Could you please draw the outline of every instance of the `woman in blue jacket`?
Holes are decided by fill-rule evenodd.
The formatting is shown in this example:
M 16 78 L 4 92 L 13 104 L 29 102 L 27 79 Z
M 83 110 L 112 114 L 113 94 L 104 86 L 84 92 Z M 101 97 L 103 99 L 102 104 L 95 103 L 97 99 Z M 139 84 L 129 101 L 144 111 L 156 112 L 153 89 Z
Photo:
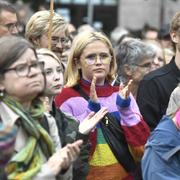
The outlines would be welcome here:
M 161 120 L 159 124 L 156 128 L 152 133 L 145 147 L 145 152 L 142 161 L 142 165 L 143 179 L 146 180 L 152 180 L 156 179 L 161 180 L 176 180 L 180 179 L 180 85 L 178 85 L 178 87 L 172 92 L 166 113 L 166 114 Z

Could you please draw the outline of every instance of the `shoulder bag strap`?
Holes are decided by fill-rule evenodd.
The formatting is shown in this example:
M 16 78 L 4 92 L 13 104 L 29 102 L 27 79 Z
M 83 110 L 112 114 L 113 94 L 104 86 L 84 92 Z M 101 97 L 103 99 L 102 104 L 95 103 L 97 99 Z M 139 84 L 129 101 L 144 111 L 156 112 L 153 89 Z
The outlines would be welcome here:
M 127 143 L 122 129 L 120 124 L 117 123 L 115 118 L 109 113 L 107 113 L 100 123 L 104 137 L 105 137 L 106 141 L 111 149 L 113 153 L 118 161 L 127 171 L 127 172 L 131 172 L 135 171 L 136 167 L 134 160 L 130 152 L 129 151 Z M 88 101 L 89 100 L 89 96 L 85 93 L 79 85 L 77 85 L 72 88 L 75 90 L 84 98 Z M 113 138 L 115 140 L 117 144 L 113 143 L 115 142 L 110 142 L 112 141 Z M 107 118 L 109 122 L 109 125 L 106 124 Z M 116 148 L 119 147 L 119 150 Z M 118 147 L 117 145 L 118 143 Z

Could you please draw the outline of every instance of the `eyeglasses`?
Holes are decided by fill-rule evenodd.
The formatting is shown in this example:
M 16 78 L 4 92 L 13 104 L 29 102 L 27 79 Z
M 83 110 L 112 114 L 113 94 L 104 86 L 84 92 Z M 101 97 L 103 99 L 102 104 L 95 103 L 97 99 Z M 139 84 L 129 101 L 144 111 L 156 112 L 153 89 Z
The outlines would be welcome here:
M 152 63 L 150 62 L 143 64 L 138 64 L 132 63 L 131 65 L 140 67 L 145 68 L 151 68 L 152 67 Z
M 36 61 L 38 62 L 33 62 L 33 63 L 29 65 L 27 64 L 20 64 L 13 68 L 9 68 L 4 70 L 3 72 L 5 73 L 9 71 L 15 71 L 18 76 L 21 77 L 26 77 L 30 72 L 31 68 L 33 68 L 37 70 L 38 70 L 39 74 L 41 71 L 41 74 L 44 70 L 44 62 L 40 62 Z
M 165 61 L 162 57 L 158 57 L 158 61 L 160 62 L 164 62 Z
M 106 64 L 110 64 L 112 56 L 110 54 L 106 53 L 102 53 L 98 54 L 89 54 L 89 55 L 85 57 L 85 61 L 90 65 L 92 65 L 96 63 L 97 63 L 97 60 L 99 56 L 99 61 L 100 59 L 101 63 Z
M 16 23 L 2 24 L 0 25 L 6 27 L 10 33 L 11 32 L 14 30 L 15 27 L 19 32 L 20 24 L 18 22 Z
M 52 44 L 56 44 L 61 43 L 61 45 L 67 45 L 67 43 L 71 40 L 68 38 L 64 37 L 60 37 L 52 36 L 51 40 L 52 42 Z

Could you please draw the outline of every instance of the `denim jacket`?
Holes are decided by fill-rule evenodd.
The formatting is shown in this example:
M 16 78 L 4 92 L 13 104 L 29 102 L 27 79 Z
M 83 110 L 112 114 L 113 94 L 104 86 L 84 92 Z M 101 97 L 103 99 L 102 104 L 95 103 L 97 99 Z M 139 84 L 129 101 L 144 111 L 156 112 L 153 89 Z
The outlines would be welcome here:
M 156 180 L 154 179 L 163 180 L 176 180 L 180 179 L 180 132 L 176 127 L 172 120 L 167 116 L 164 116 L 157 127 L 152 133 L 145 147 L 145 151 L 144 155 L 142 159 L 142 165 L 143 179 L 146 180 Z

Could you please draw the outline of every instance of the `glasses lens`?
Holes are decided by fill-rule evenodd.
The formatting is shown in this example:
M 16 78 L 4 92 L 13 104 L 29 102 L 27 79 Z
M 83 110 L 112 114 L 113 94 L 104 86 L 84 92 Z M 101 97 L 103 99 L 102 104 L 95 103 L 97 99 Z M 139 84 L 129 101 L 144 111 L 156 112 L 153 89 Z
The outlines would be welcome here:
M 18 23 L 10 23 L 12 24 L 7 24 L 8 29 L 11 33 L 15 28 L 19 31 L 20 27 L 20 24 Z
M 61 43 L 62 45 L 66 45 L 68 42 L 69 41 L 68 38 L 60 38 Z
M 51 39 L 53 45 L 54 44 L 55 45 L 59 43 L 60 41 L 61 45 L 65 45 L 69 42 L 69 38 L 63 37 L 57 37 L 53 36 Z
M 29 73 L 31 68 L 33 68 L 37 70 L 39 71 L 37 72 L 43 72 L 44 70 L 44 62 L 36 62 L 34 63 L 30 64 L 32 65 L 22 64 L 17 66 L 16 68 L 16 72 L 18 76 L 23 77 L 27 76 Z
M 19 76 L 24 77 L 22 76 L 27 76 L 29 72 L 29 68 L 27 64 L 21 64 L 16 67 L 16 72 L 18 75 Z
M 43 72 L 44 70 L 44 62 L 35 62 L 29 66 L 31 67 L 29 68 L 33 68 L 39 70 L 39 72 Z
M 103 64 L 109 64 L 111 60 L 111 56 L 109 54 L 105 53 L 102 53 L 99 55 L 101 60 Z
M 96 60 L 96 54 L 91 54 L 89 55 L 85 58 L 87 63 L 90 65 L 94 64 Z
M 97 58 L 99 58 L 101 62 L 101 63 L 105 64 L 109 64 L 111 60 L 111 56 L 109 54 L 105 53 L 102 53 L 98 55 L 96 54 L 92 54 L 87 56 L 86 59 L 87 63 L 91 65 L 96 63 L 94 62 L 97 62 Z
M 148 68 L 150 68 L 152 65 L 152 63 L 146 63 L 142 65 L 141 66 L 141 67 Z

